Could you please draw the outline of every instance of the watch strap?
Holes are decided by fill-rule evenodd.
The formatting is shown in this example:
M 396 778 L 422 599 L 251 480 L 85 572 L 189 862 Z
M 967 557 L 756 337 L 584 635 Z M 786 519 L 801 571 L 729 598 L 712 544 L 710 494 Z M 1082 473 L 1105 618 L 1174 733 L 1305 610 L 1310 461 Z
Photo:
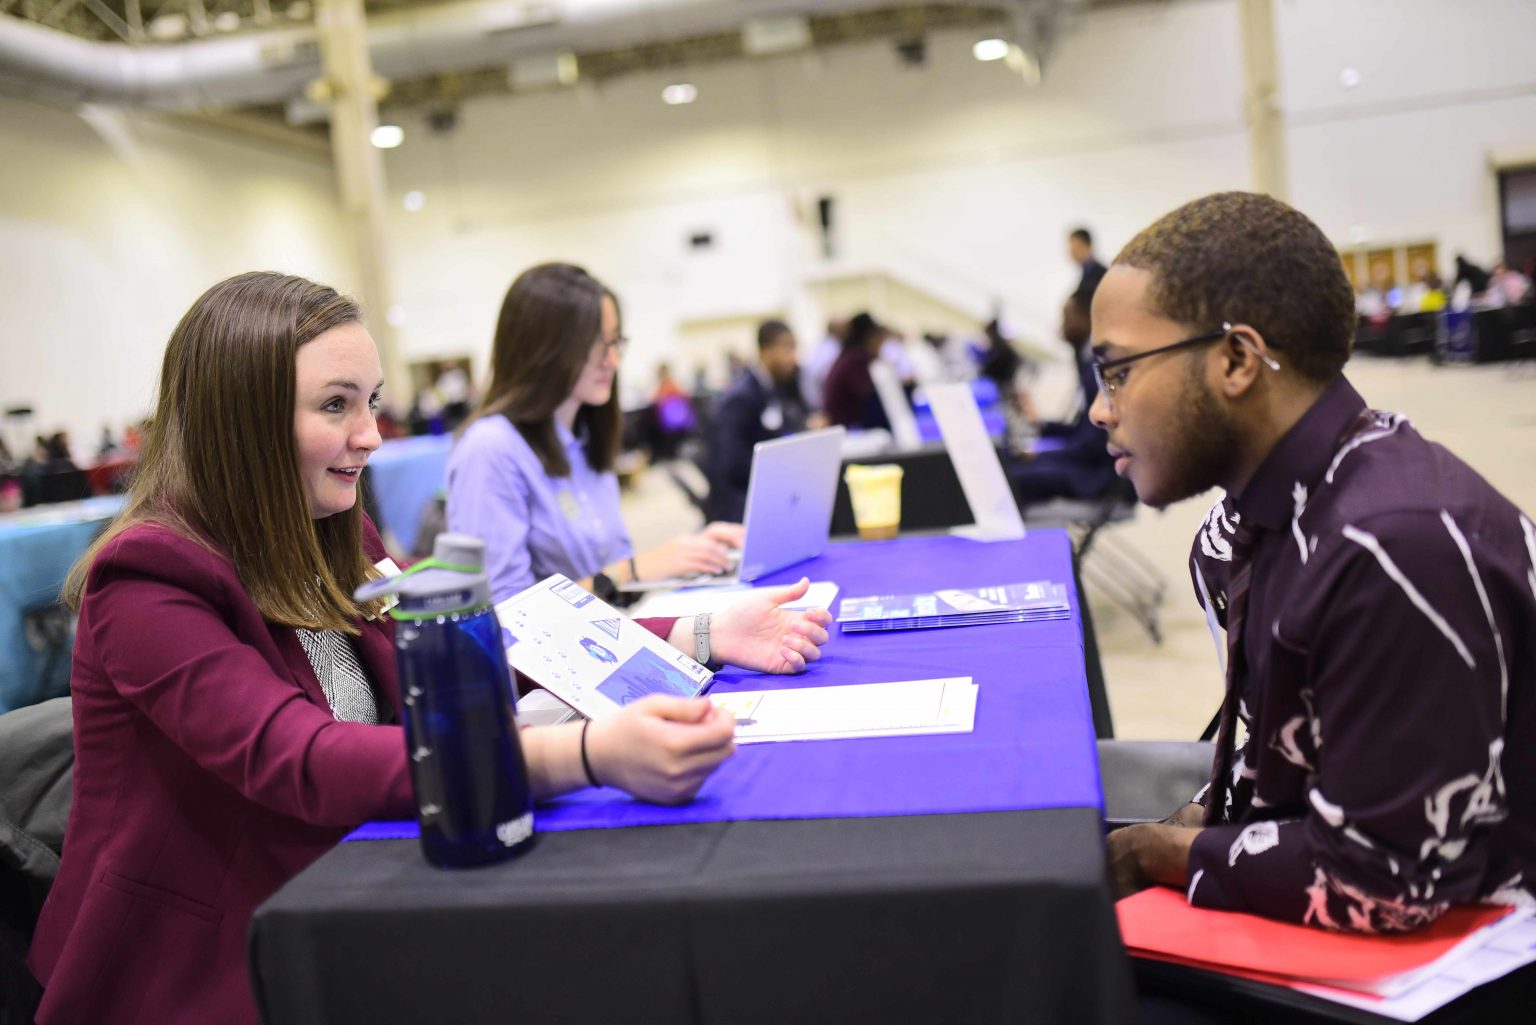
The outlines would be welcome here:
M 694 657 L 696 661 L 710 669 L 717 668 L 717 663 L 713 662 L 712 657 L 710 639 L 710 629 L 711 613 L 701 613 L 694 616 Z

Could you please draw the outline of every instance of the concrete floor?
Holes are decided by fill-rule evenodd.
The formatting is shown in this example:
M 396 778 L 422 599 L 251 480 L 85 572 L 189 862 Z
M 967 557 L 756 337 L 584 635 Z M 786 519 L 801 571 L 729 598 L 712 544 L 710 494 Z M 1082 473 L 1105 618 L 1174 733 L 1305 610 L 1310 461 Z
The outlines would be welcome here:
M 1089 588 L 1117 735 L 1128 738 L 1196 738 L 1217 707 L 1222 685 L 1211 636 L 1188 583 L 1187 559 L 1193 533 L 1215 499 L 1214 491 L 1159 511 L 1142 507 L 1134 520 L 1108 529 L 1116 543 L 1136 549 L 1169 580 L 1160 618 L 1164 641 L 1157 645 L 1131 616 Z M 1351 363 L 1347 376 L 1373 407 L 1405 413 L 1422 434 L 1449 447 L 1524 510 L 1536 513 L 1536 367 L 1502 365 L 1478 367 L 1436 367 L 1423 360 L 1376 360 L 1363 357 Z M 642 549 L 698 525 L 699 519 L 664 473 L 653 469 L 641 476 L 623 498 L 626 518 L 638 547 Z

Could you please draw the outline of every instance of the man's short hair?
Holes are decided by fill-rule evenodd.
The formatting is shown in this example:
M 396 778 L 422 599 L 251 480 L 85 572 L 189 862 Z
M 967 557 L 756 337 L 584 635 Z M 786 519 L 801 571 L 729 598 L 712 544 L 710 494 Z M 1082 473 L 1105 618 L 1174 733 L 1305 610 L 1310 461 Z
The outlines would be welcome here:
M 1355 301 L 1338 252 L 1316 224 L 1292 207 L 1269 196 L 1236 191 L 1212 194 L 1174 209 L 1135 236 L 1116 257 L 1115 263 L 1146 270 L 1152 274 L 1147 303 L 1153 312 L 1197 331 L 1218 330 L 1223 322 L 1251 324 L 1267 342 L 1289 357 L 1287 364 L 1312 382 L 1327 383 L 1340 373 L 1349 356 L 1355 328 Z
M 762 322 L 759 326 L 757 333 L 757 348 L 760 353 L 774 344 L 783 335 L 791 332 L 791 328 L 783 321 L 775 319 L 770 319 Z
M 1072 230 L 1069 234 L 1069 238 L 1079 241 L 1091 249 L 1093 245 L 1092 237 L 1090 231 L 1083 227 L 1079 227 Z

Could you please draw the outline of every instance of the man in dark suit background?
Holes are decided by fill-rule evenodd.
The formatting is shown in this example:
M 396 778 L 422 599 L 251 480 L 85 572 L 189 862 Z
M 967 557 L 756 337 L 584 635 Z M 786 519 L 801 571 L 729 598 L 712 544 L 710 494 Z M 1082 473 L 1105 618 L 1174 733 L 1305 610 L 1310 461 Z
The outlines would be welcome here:
M 1068 250 L 1071 260 L 1081 268 L 1080 281 L 1073 294 L 1082 298 L 1086 304 L 1091 304 L 1094 293 L 1106 272 L 1105 266 L 1096 259 L 1091 233 L 1085 227 L 1077 227 L 1068 235 Z
M 1009 471 L 1016 497 L 1022 506 L 1058 497 L 1089 498 L 1101 496 L 1116 484 L 1114 461 L 1107 452 L 1105 432 L 1092 423 L 1088 415 L 1098 391 L 1087 347 L 1091 332 L 1088 301 L 1075 292 L 1065 301 L 1062 317 L 1061 334 L 1063 342 L 1072 349 L 1080 383 L 1082 401 L 1073 419 L 1059 422 L 1038 420 L 1026 394 L 1023 398 L 1023 412 L 1036 428 L 1041 439 L 1049 439 L 1050 448 L 1010 464 Z
M 707 502 L 709 520 L 736 523 L 743 521 L 754 446 L 759 442 L 803 431 L 807 427 L 808 407 L 800 388 L 796 338 L 783 321 L 767 320 L 758 327 L 758 361 L 746 367 L 716 401 L 711 420 L 708 474 L 710 487 Z

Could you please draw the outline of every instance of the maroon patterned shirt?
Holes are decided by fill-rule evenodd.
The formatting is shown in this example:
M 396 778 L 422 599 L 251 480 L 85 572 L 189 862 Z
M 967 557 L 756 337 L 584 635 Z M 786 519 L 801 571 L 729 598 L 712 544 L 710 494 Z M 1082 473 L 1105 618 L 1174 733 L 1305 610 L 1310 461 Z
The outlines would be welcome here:
M 1189 863 L 1188 900 L 1198 907 L 1238 910 L 1339 930 L 1387 932 L 1419 928 L 1458 902 L 1536 903 L 1536 532 L 1530 519 L 1445 448 L 1424 440 L 1401 415 L 1372 411 L 1341 376 L 1275 447 L 1241 495 L 1218 502 L 1195 538 L 1191 576 L 1214 633 L 1224 625 L 1235 523 L 1258 531 L 1241 641 L 1246 663 L 1239 714 L 1248 735 L 1235 755 L 1226 812 L 1196 837 Z

